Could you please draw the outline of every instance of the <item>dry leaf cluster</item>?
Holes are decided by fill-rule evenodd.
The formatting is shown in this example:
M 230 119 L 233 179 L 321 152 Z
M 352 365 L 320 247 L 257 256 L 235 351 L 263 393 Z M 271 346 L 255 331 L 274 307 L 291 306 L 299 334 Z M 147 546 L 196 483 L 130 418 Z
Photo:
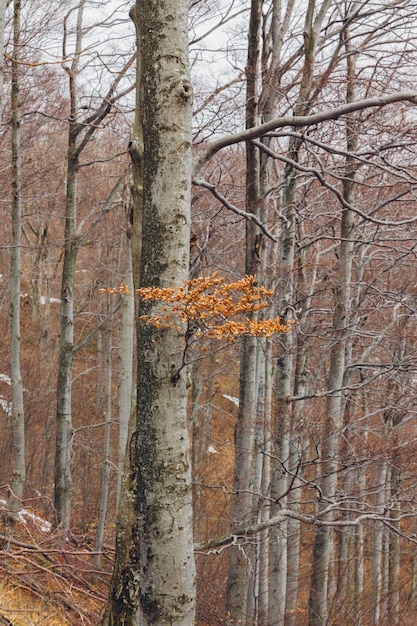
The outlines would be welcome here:
M 143 300 L 162 302 L 160 314 L 150 316 L 142 315 L 141 319 L 158 328 L 180 327 L 184 323 L 187 329 L 187 335 L 227 341 L 232 341 L 238 337 L 248 335 L 270 337 L 277 333 L 285 333 L 291 330 L 294 321 L 282 324 L 279 316 L 269 319 L 259 319 L 253 314 L 269 307 L 269 299 L 273 296 L 274 292 L 256 284 L 257 276 L 247 275 L 242 279 L 229 283 L 216 272 L 209 276 L 189 280 L 179 287 L 160 288 L 156 287 L 141 288 L 136 291 Z M 100 293 L 119 293 L 131 295 L 127 285 L 122 283 L 118 288 L 100 289 Z

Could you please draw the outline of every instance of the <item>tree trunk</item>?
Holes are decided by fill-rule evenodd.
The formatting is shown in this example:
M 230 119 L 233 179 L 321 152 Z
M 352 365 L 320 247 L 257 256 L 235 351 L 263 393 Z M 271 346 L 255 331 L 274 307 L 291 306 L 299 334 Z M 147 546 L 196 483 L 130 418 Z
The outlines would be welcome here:
M 81 0 L 78 6 L 74 50 L 72 54 L 68 54 L 66 48 L 68 38 L 64 38 L 63 66 L 69 77 L 70 114 L 68 120 L 67 164 L 65 210 L 63 267 L 61 280 L 57 394 L 55 472 L 54 502 L 56 513 L 56 524 L 65 532 L 69 530 L 72 492 L 71 465 L 73 434 L 71 404 L 73 359 L 76 349 L 74 345 L 74 300 L 75 270 L 78 251 L 82 243 L 82 237 L 77 228 L 77 181 L 80 164 L 80 155 L 112 108 L 112 104 L 117 100 L 116 90 L 122 78 L 133 61 L 133 57 L 117 75 L 98 107 L 81 121 L 78 103 L 78 86 L 83 40 L 83 13 L 86 0 Z M 122 182 L 121 177 L 112 190 L 103 208 L 87 231 L 89 233 L 109 210 Z M 68 58 L 72 58 L 71 65 L 67 65 Z
M 76 144 L 80 125 L 76 122 L 77 114 L 77 77 L 79 60 L 82 48 L 82 25 L 85 0 L 81 0 L 78 8 L 75 50 L 71 67 L 68 71 L 70 95 L 70 114 L 68 127 L 67 164 L 64 239 L 64 254 L 60 295 L 60 314 L 58 358 L 57 405 L 56 446 L 55 457 L 54 502 L 57 525 L 65 532 L 69 530 L 72 493 L 72 482 L 71 467 L 73 432 L 71 407 L 72 389 L 72 368 L 74 352 L 74 290 L 76 259 L 79 245 L 76 232 L 76 190 L 79 162 L 79 152 Z
M 17 511 L 21 506 L 26 473 L 25 466 L 25 423 L 22 380 L 20 362 L 20 322 L 21 288 L 21 188 L 22 181 L 21 172 L 21 120 L 19 96 L 20 22 L 20 0 L 14 0 L 13 41 L 12 84 L 11 90 L 12 106 L 12 241 L 10 256 L 10 362 L 12 397 L 13 449 L 13 472 L 8 503 L 8 508 L 12 511 Z
M 140 365 L 138 369 L 136 433 L 132 440 L 130 464 L 133 474 L 136 520 L 131 532 L 140 544 L 139 559 L 136 573 L 133 567 L 124 572 L 125 589 L 114 592 L 121 582 L 113 578 L 111 593 L 113 605 L 108 623 L 122 625 L 171 625 L 192 626 L 195 615 L 195 576 L 192 529 L 191 474 L 186 404 L 186 369 L 184 365 L 184 330 L 177 328 L 156 328 L 139 319 L 141 315 L 153 315 L 160 311 L 160 303 L 141 301 L 139 307 L 138 336 L 138 350 Z M 139 31 L 140 49 L 140 110 L 143 129 L 143 209 L 141 287 L 175 287 L 183 283 L 188 277 L 190 213 L 191 164 L 191 110 L 192 96 L 188 64 L 188 2 L 146 0 L 136 3 L 135 20 Z M 123 546 L 118 542 L 115 569 L 123 555 Z
M 2 119 L 3 103 L 3 93 L 4 71 L 4 40 L 6 11 L 8 2 L 8 0 L 0 0 L 0 123 Z
M 399 626 L 401 618 L 400 593 L 400 537 L 396 532 L 391 532 L 389 536 L 388 553 L 389 553 L 388 574 L 388 623 L 392 626 Z M 398 484 L 400 480 L 399 469 L 393 466 L 391 474 L 391 484 L 390 484 L 392 508 L 390 512 L 390 517 L 394 519 L 399 517 L 401 513 L 401 506 L 398 500 L 399 494 Z M 392 528 L 399 530 L 399 522 L 391 521 Z
M 99 516 L 96 533 L 95 544 L 95 550 L 96 554 L 94 564 L 97 570 L 100 566 L 101 558 L 100 554 L 103 546 L 105 524 L 107 513 L 110 482 L 110 441 L 111 431 L 112 409 L 112 343 L 113 331 L 112 327 L 114 306 L 112 294 L 109 294 L 110 299 L 108 315 L 108 322 L 106 331 L 105 348 L 105 382 L 104 386 L 105 408 L 104 442 L 103 451 L 103 462 L 100 503 Z
M 271 515 L 276 514 L 281 506 L 286 506 L 287 498 L 288 475 L 286 468 L 289 464 L 291 448 L 296 445 L 293 440 L 293 406 L 286 401 L 292 395 L 294 350 L 294 333 L 288 333 L 280 337 L 279 342 L 276 377 L 276 401 L 274 425 L 274 455 L 276 459 L 272 466 L 271 496 L 275 504 L 272 505 Z M 296 198 L 298 173 L 292 164 L 288 162 L 284 173 L 281 218 L 280 252 L 278 292 L 279 296 L 279 314 L 284 323 L 293 318 L 293 300 L 295 273 Z M 288 520 L 281 526 L 271 545 L 271 568 L 270 599 L 268 619 L 271 624 L 283 624 L 285 619 L 287 591 L 288 555 Z M 315 0 L 310 0 L 307 7 L 304 25 L 304 63 L 299 92 L 294 112 L 298 116 L 305 115 L 308 111 L 312 85 L 318 34 L 329 3 L 324 1 L 315 20 Z M 279 23 L 280 4 L 274 4 L 274 34 L 280 48 L 289 17 L 293 9 L 293 4 L 289 2 L 282 27 Z M 302 142 L 298 139 L 290 139 L 288 155 L 293 162 L 298 162 Z M 273 94 L 268 97 L 269 107 L 268 116 L 273 115 Z M 276 72 L 279 66 L 278 57 L 271 68 Z
M 371 610 L 370 623 L 374 626 L 378 626 L 381 622 L 381 614 L 384 576 L 383 558 L 384 536 L 384 528 L 382 524 L 377 522 L 373 530 L 372 537 L 371 576 Z M 378 462 L 378 470 L 376 480 L 376 500 L 375 507 L 377 512 L 382 514 L 384 509 L 384 504 L 386 500 L 387 460 L 383 459 Z
M 311 296 L 315 288 L 315 272 L 307 277 L 306 272 L 306 252 L 304 248 L 296 253 L 298 292 L 307 296 L 298 315 L 298 325 L 302 330 L 297 333 L 296 346 L 296 360 L 294 368 L 294 397 L 301 397 L 305 395 L 307 390 L 307 362 L 308 358 L 307 343 L 303 330 L 304 323 L 310 312 Z M 299 616 L 298 610 L 299 578 L 301 539 L 301 523 L 296 519 L 290 518 L 287 523 L 287 577 L 284 626 L 296 626 Z M 292 421 L 290 430 L 289 455 L 290 480 L 292 481 L 292 488 L 289 492 L 287 500 L 289 507 L 293 510 L 300 512 L 301 488 L 302 483 L 298 476 L 303 451 L 301 442 L 302 434 L 301 427 L 306 401 L 298 400 L 294 405 L 292 412 Z M 298 223 L 298 240 L 302 241 L 304 237 L 303 224 Z
M 117 506 L 119 506 L 121 486 L 126 449 L 128 438 L 129 422 L 131 411 L 131 404 L 133 381 L 133 351 L 135 334 L 134 329 L 134 300 L 133 267 L 131 239 L 131 232 L 126 239 L 126 267 L 125 282 L 129 289 L 131 296 L 123 295 L 122 319 L 121 323 L 120 374 L 119 401 L 119 434 L 118 457 Z
M 108 598 L 102 621 L 102 626 L 133 626 L 137 623 L 139 600 L 139 546 L 138 523 L 136 508 L 137 483 L 136 478 L 136 408 L 138 356 L 140 352 L 139 346 L 133 361 L 132 390 L 130 401 L 130 411 L 126 444 L 119 492 L 116 525 L 116 540 L 115 559 Z M 144 174 L 141 79 L 141 32 L 135 5 L 128 13 L 135 25 L 136 37 L 136 73 L 135 120 L 129 150 L 132 167 L 132 178 L 131 193 L 132 197 L 131 220 L 131 237 L 130 242 L 131 251 L 132 281 L 134 289 L 139 288 L 141 280 L 143 203 L 143 178 Z M 134 305 L 134 316 L 138 313 Z
M 263 413 L 262 470 L 262 478 L 260 492 L 262 494 L 269 495 L 271 471 L 271 425 L 273 381 L 272 350 L 272 341 L 267 338 L 265 350 L 265 384 Z M 270 586 L 269 577 L 269 550 L 270 530 L 261 531 L 259 538 L 258 591 L 257 614 L 258 624 L 267 624 Z M 258 517 L 258 522 L 268 520 L 270 516 L 270 501 L 260 502 Z
M 346 354 L 349 335 L 351 279 L 354 244 L 353 240 L 354 224 L 354 216 L 352 211 L 344 207 L 342 211 L 340 235 L 340 249 L 336 283 L 334 288 L 333 341 L 330 354 L 328 389 L 331 393 L 328 397 L 323 434 L 322 457 L 322 469 L 323 477 L 321 481 L 323 502 L 318 505 L 325 508 L 329 499 L 334 498 L 337 487 L 337 470 L 339 463 L 339 447 L 343 424 L 344 399 L 342 390 L 346 364 Z M 334 547 L 334 533 L 331 527 L 316 529 L 313 547 L 313 557 L 309 609 L 309 626 L 322 626 L 327 623 L 329 608 L 329 576 Z M 354 195 L 355 179 L 354 158 L 348 154 L 346 158 L 345 175 L 343 182 L 343 194 L 348 203 L 352 202 Z M 355 56 L 350 54 L 347 58 L 347 102 L 354 101 L 355 71 Z M 356 151 L 356 125 L 354 119 L 348 119 L 346 125 L 347 153 Z M 332 512 L 324 518 L 331 521 Z M 346 47 L 349 52 L 349 43 L 346 39 Z
M 246 337 L 243 341 L 240 368 L 240 388 L 238 417 L 235 429 L 235 457 L 231 522 L 232 528 L 251 521 L 253 484 L 254 478 L 254 449 L 255 423 L 257 395 L 257 349 L 258 341 L 256 337 Z M 226 610 L 231 621 L 244 624 L 251 618 L 247 610 L 248 589 L 250 570 L 254 565 L 251 547 L 247 545 L 242 547 L 234 547 L 230 549 L 229 572 L 226 593 Z M 246 105 L 246 127 L 250 128 L 258 124 L 258 73 L 262 0 L 252 0 L 250 18 L 247 68 L 246 73 L 247 82 Z M 259 158 L 258 149 L 247 143 L 246 150 L 246 210 L 259 216 L 260 205 L 259 190 Z M 254 223 L 249 219 L 246 223 L 246 274 L 258 274 L 260 265 L 262 242 L 263 237 Z

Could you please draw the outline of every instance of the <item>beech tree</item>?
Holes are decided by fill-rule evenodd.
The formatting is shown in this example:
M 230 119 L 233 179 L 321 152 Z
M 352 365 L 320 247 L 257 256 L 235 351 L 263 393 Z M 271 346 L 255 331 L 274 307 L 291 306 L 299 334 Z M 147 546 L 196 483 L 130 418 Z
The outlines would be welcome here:
M 1 0 L 0 5 L 0 120 L 2 119 L 3 105 L 3 94 L 4 72 L 4 41 L 5 29 L 6 11 L 8 3 L 8 0 Z
M 192 531 L 191 476 L 186 407 L 186 371 L 183 365 L 184 331 L 174 328 L 153 329 L 139 318 L 138 329 L 138 352 L 140 356 L 137 386 L 136 427 L 128 446 L 134 482 L 134 504 L 137 517 L 134 533 L 140 544 L 139 554 L 130 554 L 131 561 L 122 581 L 114 579 L 110 597 L 111 606 L 106 624 L 193 624 L 195 617 L 195 578 Z M 139 105 L 144 147 L 136 142 L 132 148 L 135 160 L 143 160 L 143 190 L 139 191 L 139 202 L 143 202 L 142 245 L 140 287 L 167 287 L 180 285 L 188 277 L 190 219 L 192 90 L 189 76 L 188 49 L 188 1 L 169 1 L 162 4 L 155 0 L 136 2 L 134 17 L 138 28 L 140 92 Z M 161 305 L 157 302 L 140 301 L 139 314 L 151 315 L 158 312 Z
M 70 107 L 68 123 L 67 165 L 64 231 L 64 249 L 60 298 L 60 332 L 59 332 L 56 428 L 55 471 L 54 503 L 56 511 L 57 523 L 65 531 L 69 529 L 71 509 L 72 489 L 72 479 L 71 468 L 73 433 L 71 406 L 72 394 L 72 371 L 74 355 L 77 348 L 74 343 L 74 292 L 77 255 L 83 240 L 99 223 L 110 208 L 121 186 L 121 177 L 116 183 L 100 212 L 96 213 L 92 222 L 88 228 L 81 232 L 77 219 L 77 184 L 81 155 L 95 134 L 111 111 L 114 104 L 125 91 L 117 91 L 120 84 L 133 61 L 133 56 L 112 80 L 107 92 L 96 107 L 80 119 L 80 66 L 83 54 L 83 44 L 85 32 L 84 21 L 85 0 L 82 0 L 77 7 L 69 11 L 64 21 L 64 40 L 62 65 L 68 76 Z M 73 11 L 77 12 L 74 30 L 74 48 L 71 53 L 68 47 L 68 22 Z M 126 88 L 128 94 L 131 88 L 128 84 Z
M 160 316 L 160 306 L 156 302 L 140 301 L 138 328 L 138 398 L 135 433 L 130 437 L 129 486 L 135 510 L 131 538 L 136 537 L 141 547 L 137 555 L 134 541 L 130 543 L 130 553 L 123 555 L 125 567 L 120 569 L 123 548 L 119 543 L 106 623 L 167 623 L 189 623 L 193 620 L 192 595 L 192 556 L 184 543 L 191 540 L 190 518 L 176 518 L 168 533 L 162 521 L 160 507 L 171 510 L 173 493 L 180 503 L 178 491 L 181 487 L 183 512 L 189 514 L 189 468 L 185 416 L 185 390 L 182 367 L 176 368 L 172 355 L 174 344 L 179 351 L 181 333 L 165 327 L 151 328 L 144 326 L 143 316 Z M 143 189 L 140 178 L 134 184 L 137 206 L 143 205 L 143 222 L 140 287 L 174 287 L 187 274 L 189 177 L 190 155 L 188 151 L 181 153 L 181 166 L 172 171 L 171 155 L 175 153 L 177 136 L 186 126 L 180 113 L 189 102 L 188 96 L 181 91 L 189 82 L 182 82 L 187 46 L 185 34 L 187 7 L 169 6 L 163 19 L 159 8 L 151 1 L 135 8 L 139 42 L 139 99 L 140 133 L 133 138 L 130 150 L 133 162 L 143 164 Z M 351 92 L 346 102 L 333 107 L 324 106 L 317 112 L 310 112 L 319 90 L 314 91 L 313 68 L 317 48 L 325 17 L 331 3 L 324 3 L 318 8 L 312 1 L 306 21 L 305 65 L 301 77 L 299 105 L 291 116 L 274 117 L 272 104 L 266 120 L 260 123 L 256 113 L 243 131 L 223 136 L 203 145 L 194 157 L 193 172 L 194 182 L 211 190 L 227 208 L 236 211 L 209 183 L 197 177 L 202 168 L 217 152 L 240 142 L 252 142 L 280 129 L 290 137 L 290 146 L 284 161 L 284 209 L 282 213 L 281 267 L 283 291 L 280 306 L 291 312 L 293 295 L 291 284 L 294 270 L 295 214 L 298 174 L 306 166 L 299 163 L 304 140 L 296 128 L 313 128 L 357 112 L 404 101 L 416 102 L 416 91 L 398 92 L 354 100 Z M 296 508 L 280 508 L 266 524 L 250 525 L 252 498 L 238 494 L 247 503 L 234 511 L 231 536 L 256 533 L 290 518 L 322 526 L 341 523 L 332 516 L 327 519 L 321 509 L 311 516 L 305 516 Z M 170 561 L 183 564 L 186 606 L 182 612 L 177 608 L 178 595 L 172 591 L 174 572 L 166 570 L 166 557 L 161 559 L 161 546 L 172 551 Z M 337 376 L 337 383 L 329 378 L 328 423 L 342 416 L 342 406 L 332 407 L 341 397 L 337 389 L 345 375 L 346 365 L 342 361 L 332 368 L 329 376 Z M 238 563 L 235 570 L 240 586 L 238 593 L 229 594 L 229 606 L 240 619 L 253 619 L 252 615 L 245 615 L 248 592 L 248 574 L 240 571 Z M 304 347 L 301 360 L 291 360 L 293 347 L 289 344 L 283 348 L 288 352 L 286 370 L 279 380 L 283 405 L 288 402 L 291 387 L 283 384 L 283 375 L 290 381 L 294 363 L 303 372 Z M 275 450 L 278 467 L 286 467 L 288 452 L 278 450 L 288 426 L 283 427 L 278 414 Z M 161 470 L 180 454 L 183 469 L 174 486 Z M 245 467 L 252 465 L 253 427 L 249 410 L 247 435 L 239 449 L 246 450 Z M 350 173 L 346 179 L 344 193 L 336 195 L 344 207 L 344 218 L 352 220 Z M 253 235 L 256 254 L 256 227 L 265 234 L 265 223 L 256 212 L 240 211 L 255 227 Z M 243 472 L 245 484 L 236 482 L 235 489 L 253 491 L 253 472 Z M 346 302 L 350 278 L 341 275 L 338 296 Z M 252 144 L 275 160 L 281 156 L 264 142 Z M 342 236 L 347 258 L 352 254 L 349 228 Z M 183 215 L 184 229 L 169 222 L 175 207 L 176 216 Z M 279 501 L 288 487 L 278 483 L 273 501 Z M 334 481 L 337 464 L 331 467 L 332 482 L 328 487 L 329 499 L 336 488 Z M 171 24 L 177 25 L 176 51 L 173 55 Z M 306 389 L 300 375 L 295 390 L 301 398 Z M 323 71 L 323 78 L 335 68 L 333 59 Z M 344 323 L 334 319 L 335 332 L 343 332 Z M 351 136 L 346 156 L 350 172 L 349 152 L 355 148 Z M 170 405 L 175 407 L 175 416 L 164 401 L 170 389 Z M 254 3 L 254 19 L 260 19 L 260 5 Z M 182 189 L 181 197 L 172 203 L 172 197 L 176 198 L 179 179 Z M 189 144 L 189 134 L 181 137 L 183 149 Z M 173 71 L 161 58 L 175 60 Z M 249 178 L 257 170 L 251 157 Z M 257 401 L 255 389 L 250 406 L 254 409 Z M 177 451 L 173 449 L 173 436 L 178 434 Z M 338 346 L 343 353 L 347 350 L 345 339 Z M 170 443 L 164 438 L 169 424 L 171 437 Z M 329 427 L 329 441 L 338 434 Z M 175 377 L 169 377 L 166 368 L 170 365 Z M 225 544 L 214 540 L 205 547 Z M 335 344 L 334 360 L 341 358 Z M 319 568 L 320 550 L 313 567 Z M 241 396 L 241 417 L 246 401 Z M 336 308 L 338 314 L 345 305 L 340 302 Z M 350 272 L 342 262 L 340 272 Z M 172 113 L 178 123 L 171 127 Z M 253 24 L 255 36 L 260 27 Z M 259 199 L 259 190 L 251 198 Z M 183 588 L 176 580 L 176 590 Z M 157 186 L 157 179 L 166 183 Z M 169 231 L 170 242 L 164 237 Z M 318 615 L 314 607 L 310 613 Z
M 22 195 L 21 138 L 20 81 L 20 69 L 19 65 L 21 61 L 20 47 L 21 43 L 20 30 L 20 21 L 21 11 L 20 0 L 14 0 L 12 82 L 11 90 L 12 110 L 12 236 L 10 259 L 10 283 L 11 287 L 10 304 L 10 365 L 12 396 L 13 448 L 13 475 L 10 487 L 8 506 L 12 512 L 21 509 L 26 472 L 25 447 L 25 420 L 23 396 L 23 385 L 21 371 L 21 338 L 20 319 L 21 291 L 21 279 Z

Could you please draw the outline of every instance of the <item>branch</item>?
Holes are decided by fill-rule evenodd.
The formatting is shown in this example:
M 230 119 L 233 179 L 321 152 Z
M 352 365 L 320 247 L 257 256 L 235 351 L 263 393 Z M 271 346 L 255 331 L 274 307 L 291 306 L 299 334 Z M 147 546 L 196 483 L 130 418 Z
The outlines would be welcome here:
M 395 519 L 376 513 L 366 513 L 359 515 L 353 519 L 333 520 L 319 520 L 315 515 L 304 514 L 288 509 L 284 508 L 276 515 L 265 521 L 246 527 L 235 530 L 224 536 L 199 543 L 194 545 L 194 552 L 200 552 L 204 551 L 207 554 L 220 552 L 222 548 L 230 547 L 238 544 L 240 539 L 246 539 L 257 534 L 263 530 L 277 526 L 285 520 L 291 518 L 311 525 L 333 527 L 339 528 L 357 526 L 366 521 L 377 521 L 383 523 L 392 531 L 412 542 L 417 543 L 417 541 L 411 537 L 401 534 L 393 524 L 399 522 L 403 519 L 417 516 L 416 512 L 407 513 L 400 515 Z
M 115 93 L 118 85 L 136 59 L 136 52 L 130 58 L 113 82 L 98 108 L 81 122 L 78 123 L 76 127 L 76 136 L 84 129 L 87 128 L 87 131 L 77 147 L 76 152 L 76 156 L 78 157 L 84 149 L 94 133 L 99 127 L 101 123 L 110 112 L 113 105 L 118 99 L 135 88 L 133 84 L 126 90 L 120 94 Z
M 276 243 L 279 241 L 262 223 L 254 214 L 244 211 L 232 204 L 217 190 L 216 186 L 202 179 L 193 179 L 193 184 L 204 187 L 210 191 L 226 208 L 232 211 L 238 215 L 243 217 L 249 221 L 253 221 L 262 231 L 266 236 Z
M 313 515 L 304 515 L 288 509 L 283 509 L 277 514 L 269 519 L 251 526 L 238 529 L 222 537 L 195 544 L 194 551 L 199 551 L 214 550 L 216 553 L 216 549 L 229 546 L 236 545 L 239 539 L 252 536 L 268 528 L 274 527 L 288 518 L 292 518 L 310 524 L 314 523 L 315 519 Z
M 111 209 L 115 198 L 124 180 L 125 176 L 120 176 L 116 183 L 112 189 L 108 197 L 100 211 L 90 226 L 86 230 L 83 234 L 81 230 L 86 221 L 90 219 L 92 214 L 96 213 L 96 207 L 93 207 L 93 210 L 89 213 L 85 219 L 83 219 L 78 227 L 78 235 L 80 242 L 80 244 L 85 241 L 90 234 L 98 225 L 102 221 L 105 216 Z
M 74 354 L 78 352 L 85 346 L 89 343 L 89 342 L 102 327 L 107 323 L 109 319 L 109 315 L 106 315 L 102 321 L 81 341 L 72 349 Z M 117 313 L 123 303 L 121 299 L 117 304 L 113 312 L 113 314 Z
M 257 139 L 278 128 L 289 127 L 306 127 L 315 125 L 327 121 L 339 119 L 341 116 L 365 109 L 375 107 L 381 107 L 398 102 L 407 101 L 417 105 L 417 91 L 407 91 L 403 92 L 398 92 L 384 96 L 369 98 L 344 104 L 329 110 L 306 116 L 286 116 L 275 119 L 255 127 L 233 134 L 228 135 L 210 143 L 203 149 L 198 154 L 194 160 L 193 169 L 193 178 L 205 163 L 216 153 L 225 147 L 246 141 Z
M 413 223 L 417 221 L 417 216 L 412 217 L 407 219 L 398 221 L 382 220 L 372 217 L 350 203 L 345 199 L 343 193 L 330 183 L 326 181 L 324 174 L 316 168 L 311 166 L 304 166 L 294 160 L 275 152 L 261 142 L 253 139 L 252 143 L 261 150 L 265 152 L 270 157 L 290 165 L 294 168 L 301 172 L 315 176 L 322 186 L 330 190 L 337 198 L 342 206 L 358 215 L 365 221 L 369 221 L 381 226 L 391 226 L 395 227 Z M 408 189 L 402 195 L 409 193 Z

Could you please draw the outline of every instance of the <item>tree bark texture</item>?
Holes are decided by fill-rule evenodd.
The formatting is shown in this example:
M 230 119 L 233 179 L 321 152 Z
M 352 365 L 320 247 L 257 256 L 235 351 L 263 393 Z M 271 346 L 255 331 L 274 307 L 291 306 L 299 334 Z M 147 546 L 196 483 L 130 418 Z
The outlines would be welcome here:
M 192 526 L 191 473 L 186 404 L 186 369 L 184 365 L 184 330 L 176 328 L 157 329 L 138 319 L 138 349 L 140 364 L 138 368 L 136 469 L 137 473 L 137 509 L 139 517 L 140 551 L 139 589 L 141 624 L 177 625 L 186 626 L 194 623 L 195 583 Z M 140 24 L 142 44 L 142 119 L 144 143 L 143 212 L 141 286 L 178 286 L 188 278 L 190 220 L 192 91 L 188 63 L 188 2 L 147 0 L 136 4 L 137 18 Z M 139 314 L 153 315 L 159 311 L 160 303 L 140 302 Z
M 20 0 L 14 0 L 13 41 L 12 83 L 11 91 L 12 109 L 12 170 L 13 174 L 12 185 L 12 241 L 10 257 L 10 351 L 10 364 L 12 395 L 13 451 L 13 473 L 8 504 L 9 509 L 16 512 L 21 506 L 26 473 L 25 460 L 25 422 L 24 407 L 20 360 L 21 344 L 20 335 L 21 277 L 21 233 L 22 229 L 21 220 L 22 209 L 21 188 L 22 181 L 21 174 L 21 121 L 19 88 L 20 30 Z
M 142 300 L 139 304 L 138 337 L 138 366 L 136 432 L 132 438 L 130 447 L 136 526 L 132 530 L 139 544 L 137 570 L 130 569 L 131 593 L 138 593 L 138 609 L 133 611 L 127 604 L 114 610 L 111 624 L 148 626 L 152 624 L 188 626 L 194 623 L 195 609 L 195 574 L 192 530 L 191 471 L 186 406 L 186 369 L 184 365 L 184 328 L 156 328 L 146 323 L 140 316 L 158 314 L 161 304 Z M 140 106 L 143 131 L 143 210 L 141 271 L 140 287 L 176 287 L 188 278 L 190 214 L 191 162 L 191 114 L 192 94 L 188 63 L 188 2 L 146 0 L 136 4 L 134 17 L 139 31 L 140 59 Z M 122 604 L 130 595 L 126 587 L 115 601 Z
M 135 337 L 134 320 L 135 320 L 134 303 L 133 267 L 131 237 L 131 231 L 126 238 L 126 264 L 125 281 L 132 295 L 123 295 L 121 342 L 120 369 L 119 404 L 119 430 L 118 463 L 117 502 L 117 507 L 120 500 L 120 494 L 122 477 L 128 437 L 133 381 L 133 349 Z
M 112 352 L 113 324 L 114 308 L 113 295 L 110 295 L 110 300 L 108 308 L 108 322 L 105 335 L 104 392 L 105 400 L 103 462 L 99 515 L 95 540 L 95 550 L 96 554 L 94 563 L 97 570 L 99 569 L 101 561 L 101 551 L 103 546 L 105 527 L 108 505 L 110 486 L 111 454 L 110 456 L 111 433 L 112 409 Z

